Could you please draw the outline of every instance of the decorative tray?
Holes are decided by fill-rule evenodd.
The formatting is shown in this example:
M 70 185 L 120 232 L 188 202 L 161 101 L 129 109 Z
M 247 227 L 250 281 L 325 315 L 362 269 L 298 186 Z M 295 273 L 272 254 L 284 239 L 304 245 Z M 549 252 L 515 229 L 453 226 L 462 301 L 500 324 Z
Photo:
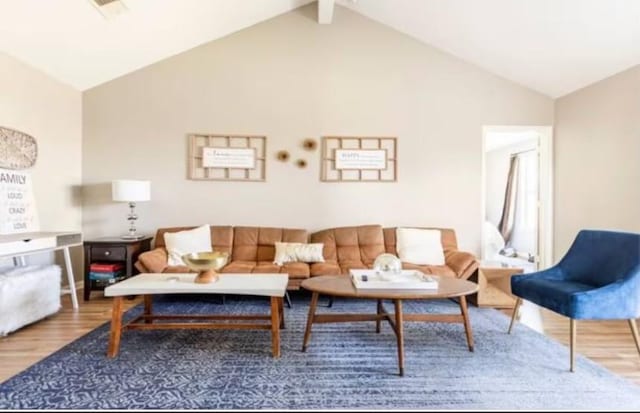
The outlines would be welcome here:
M 373 270 L 350 270 L 351 279 L 355 287 L 362 290 L 373 289 L 438 289 L 438 276 L 428 275 L 416 270 L 402 270 L 401 274 L 389 275 L 382 274 Z

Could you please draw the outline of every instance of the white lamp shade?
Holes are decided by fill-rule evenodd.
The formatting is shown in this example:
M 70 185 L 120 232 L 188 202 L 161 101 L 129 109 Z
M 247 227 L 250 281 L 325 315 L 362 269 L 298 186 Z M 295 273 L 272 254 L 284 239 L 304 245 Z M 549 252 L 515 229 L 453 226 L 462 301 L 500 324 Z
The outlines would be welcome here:
M 150 181 L 130 180 L 114 180 L 112 183 L 112 197 L 113 201 L 129 202 L 146 201 L 150 201 Z

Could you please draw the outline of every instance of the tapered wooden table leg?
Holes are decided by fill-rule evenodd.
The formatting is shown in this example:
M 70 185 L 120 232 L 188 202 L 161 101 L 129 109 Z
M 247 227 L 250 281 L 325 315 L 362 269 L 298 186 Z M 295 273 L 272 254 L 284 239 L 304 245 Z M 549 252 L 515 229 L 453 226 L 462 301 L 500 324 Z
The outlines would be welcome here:
M 271 297 L 271 322 L 272 344 L 272 353 L 274 358 L 280 358 L 280 330 L 279 332 L 281 322 L 279 308 L 280 308 L 279 297 Z
M 285 329 L 286 327 L 285 328 L 284 308 L 284 301 L 283 297 L 279 297 L 278 300 L 279 311 L 280 317 L 280 329 Z
M 638 351 L 640 354 L 640 342 L 637 325 L 635 319 L 629 319 L 628 322 L 631 329 L 635 344 Z
M 518 297 L 515 304 L 512 315 L 508 330 L 508 334 L 511 334 L 512 329 L 516 320 L 517 319 L 520 306 L 522 303 L 522 298 Z
M 467 307 L 466 296 L 459 296 L 459 302 L 463 318 L 465 331 L 468 344 L 469 351 L 474 352 L 474 344 L 472 332 Z
M 312 326 L 314 318 L 319 295 L 317 292 L 313 292 L 310 304 L 308 316 L 303 342 L 302 351 L 306 351 L 310 337 L 311 331 Z
M 144 295 L 144 316 L 148 316 L 152 315 L 152 307 L 153 309 L 152 300 L 152 296 L 150 295 Z M 153 320 L 150 318 L 145 318 L 145 324 L 152 324 Z
M 395 313 L 395 318 L 397 341 L 398 353 L 399 375 L 404 377 L 404 348 L 403 325 L 402 301 L 398 299 L 394 299 Z
M 120 342 L 122 327 L 122 318 L 123 296 L 115 296 L 114 299 L 112 309 L 112 317 L 110 335 L 110 339 L 109 343 L 107 356 L 111 358 L 115 357 L 119 353 Z
M 383 314 L 382 313 L 382 301 L 383 300 L 379 299 L 377 301 L 377 315 Z M 381 331 L 381 321 L 382 320 L 378 319 L 376 321 L 376 333 L 380 333 Z

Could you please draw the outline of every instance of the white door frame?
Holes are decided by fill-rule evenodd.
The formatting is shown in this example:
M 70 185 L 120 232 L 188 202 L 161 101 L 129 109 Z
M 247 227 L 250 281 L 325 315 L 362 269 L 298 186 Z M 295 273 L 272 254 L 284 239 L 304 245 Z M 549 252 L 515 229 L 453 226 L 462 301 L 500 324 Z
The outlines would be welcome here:
M 505 126 L 489 125 L 482 128 L 482 159 L 481 224 L 481 256 L 484 256 L 484 244 L 482 226 L 485 220 L 486 212 L 486 201 L 485 196 L 486 186 L 485 182 L 486 172 L 486 158 L 485 154 L 486 138 L 489 133 L 500 133 L 511 132 L 520 133 L 530 131 L 536 132 L 539 136 L 539 188 L 538 239 L 539 269 L 546 269 L 554 264 L 553 258 L 553 179 L 554 175 L 553 160 L 553 128 L 549 126 Z

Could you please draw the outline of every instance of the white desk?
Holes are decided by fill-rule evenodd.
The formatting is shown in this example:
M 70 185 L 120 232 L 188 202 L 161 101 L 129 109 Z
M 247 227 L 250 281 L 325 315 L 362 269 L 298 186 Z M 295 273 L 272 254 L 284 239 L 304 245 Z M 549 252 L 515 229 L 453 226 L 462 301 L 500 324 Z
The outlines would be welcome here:
M 82 245 L 82 234 L 79 232 L 35 232 L 31 233 L 25 233 L 5 235 L 0 235 L 0 258 L 9 258 L 13 257 L 16 264 L 25 265 L 24 256 L 39 253 L 53 251 L 62 249 L 64 253 L 65 264 L 68 278 L 69 288 L 62 291 L 71 294 L 72 303 L 74 309 L 78 309 L 78 303 L 69 249 L 70 247 Z

